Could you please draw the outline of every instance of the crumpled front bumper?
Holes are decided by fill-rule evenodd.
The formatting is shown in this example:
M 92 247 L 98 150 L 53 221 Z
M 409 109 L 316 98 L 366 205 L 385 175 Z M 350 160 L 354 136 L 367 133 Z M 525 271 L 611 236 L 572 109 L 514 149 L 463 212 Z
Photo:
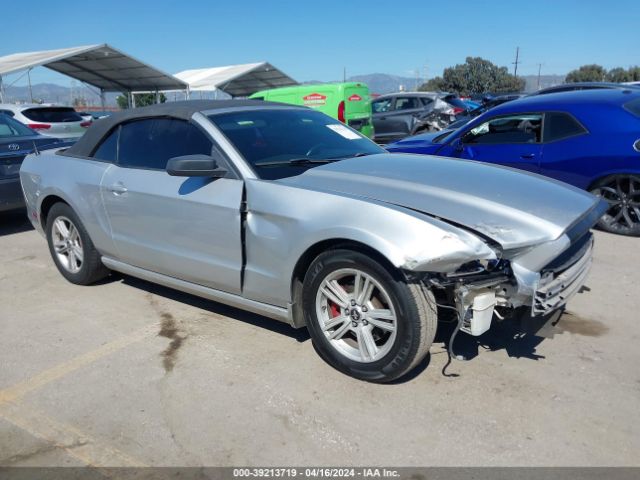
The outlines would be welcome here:
M 593 247 L 593 235 L 588 232 L 582 237 L 550 262 L 541 268 L 531 269 L 527 268 L 516 260 L 511 264 L 513 273 L 517 283 L 517 291 L 510 299 L 513 306 L 530 305 L 532 316 L 546 315 L 564 306 L 571 297 L 577 293 L 584 284 L 592 265 Z
M 581 248 L 576 260 L 565 268 L 543 274 L 535 290 L 532 307 L 532 315 L 544 315 L 560 308 L 583 286 L 592 264 L 593 242 L 593 238 L 589 238 L 585 245 Z

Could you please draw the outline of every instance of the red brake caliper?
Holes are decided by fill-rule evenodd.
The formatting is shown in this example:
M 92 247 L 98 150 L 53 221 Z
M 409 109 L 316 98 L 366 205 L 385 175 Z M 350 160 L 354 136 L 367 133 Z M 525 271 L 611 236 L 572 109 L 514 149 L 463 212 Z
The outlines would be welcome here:
M 331 314 L 331 318 L 334 318 L 340 315 L 340 311 L 338 306 L 334 303 L 330 301 L 329 300 Z

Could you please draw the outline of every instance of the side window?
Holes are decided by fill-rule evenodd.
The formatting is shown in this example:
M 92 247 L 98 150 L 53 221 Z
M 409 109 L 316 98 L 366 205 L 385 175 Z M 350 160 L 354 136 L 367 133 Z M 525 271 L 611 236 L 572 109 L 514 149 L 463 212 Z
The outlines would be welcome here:
M 13 111 L 9 110 L 0 110 L 0 113 L 7 115 L 11 117 L 14 117 L 15 115 Z
M 211 154 L 213 145 L 206 135 L 195 126 L 185 121 L 180 120 L 159 118 L 136 121 L 122 125 L 119 142 L 118 164 L 125 167 L 149 169 L 164 170 L 169 159 L 177 156 L 197 154 Z
M 424 106 L 427 106 L 433 103 L 434 101 L 434 99 L 427 97 L 422 97 L 421 100 Z
M 375 113 L 382 113 L 387 112 L 391 110 L 391 99 L 380 99 L 382 100 L 377 100 L 373 102 L 372 103 L 372 112 Z
M 414 97 L 397 97 L 395 103 L 395 110 L 403 110 L 416 109 L 421 108 L 418 98 Z
M 557 112 L 545 113 L 544 130 L 544 141 L 549 142 L 586 133 L 586 130 L 569 114 Z
M 98 160 L 101 160 L 109 162 L 116 163 L 117 159 L 118 137 L 119 137 L 120 127 L 118 127 L 108 135 L 100 144 L 93 154 L 92 157 Z
M 541 138 L 542 114 L 520 114 L 518 115 L 506 116 L 494 118 L 483 123 L 468 131 L 462 138 L 463 143 L 468 144 L 502 144 L 525 143 L 541 143 Z

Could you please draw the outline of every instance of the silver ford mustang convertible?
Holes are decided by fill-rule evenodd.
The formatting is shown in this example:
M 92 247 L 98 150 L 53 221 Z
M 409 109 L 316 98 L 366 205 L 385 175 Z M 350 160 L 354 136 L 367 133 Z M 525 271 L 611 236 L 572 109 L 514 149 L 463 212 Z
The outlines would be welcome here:
M 100 280 L 114 270 L 307 328 L 319 353 L 335 368 L 366 381 L 387 382 L 404 375 L 425 357 L 435 336 L 439 310 L 455 309 L 458 330 L 478 336 L 512 309 L 527 306 L 535 317 L 561 308 L 582 285 L 590 267 L 593 240 L 589 229 L 607 208 L 596 197 L 566 185 L 506 168 L 467 161 L 415 155 L 390 154 L 345 125 L 311 109 L 255 101 L 187 101 L 129 110 L 99 121 L 71 148 L 32 154 L 24 160 L 20 175 L 31 222 L 47 239 L 51 255 L 62 276 L 81 286 Z

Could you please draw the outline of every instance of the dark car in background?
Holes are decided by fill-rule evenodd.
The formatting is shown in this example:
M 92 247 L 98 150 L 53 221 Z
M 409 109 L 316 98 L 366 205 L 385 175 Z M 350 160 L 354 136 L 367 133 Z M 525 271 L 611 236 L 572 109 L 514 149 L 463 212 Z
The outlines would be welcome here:
M 440 92 L 400 92 L 380 96 L 372 101 L 372 116 L 374 127 L 374 140 L 382 144 L 398 140 L 407 136 L 428 130 L 428 126 L 425 121 L 435 110 L 451 116 L 455 120 L 455 115 L 468 111 L 468 106 L 455 94 Z
M 586 90 L 525 97 L 496 107 L 456 130 L 435 134 L 416 135 L 386 146 L 389 151 L 446 156 L 504 165 L 544 175 L 577 186 L 603 198 L 609 203 L 609 209 L 599 222 L 601 228 L 612 233 L 640 236 L 640 89 L 590 89 Z
M 577 82 L 573 83 L 568 83 L 557 85 L 539 90 L 530 95 L 538 95 L 583 90 L 615 89 L 630 89 L 628 88 L 638 89 L 639 86 L 634 85 L 610 82 Z
M 5 114 L 0 113 L 0 212 L 18 209 L 24 207 L 24 200 L 20 184 L 19 175 L 20 166 L 25 156 L 37 149 L 44 149 L 64 145 L 58 139 L 41 135 Z

